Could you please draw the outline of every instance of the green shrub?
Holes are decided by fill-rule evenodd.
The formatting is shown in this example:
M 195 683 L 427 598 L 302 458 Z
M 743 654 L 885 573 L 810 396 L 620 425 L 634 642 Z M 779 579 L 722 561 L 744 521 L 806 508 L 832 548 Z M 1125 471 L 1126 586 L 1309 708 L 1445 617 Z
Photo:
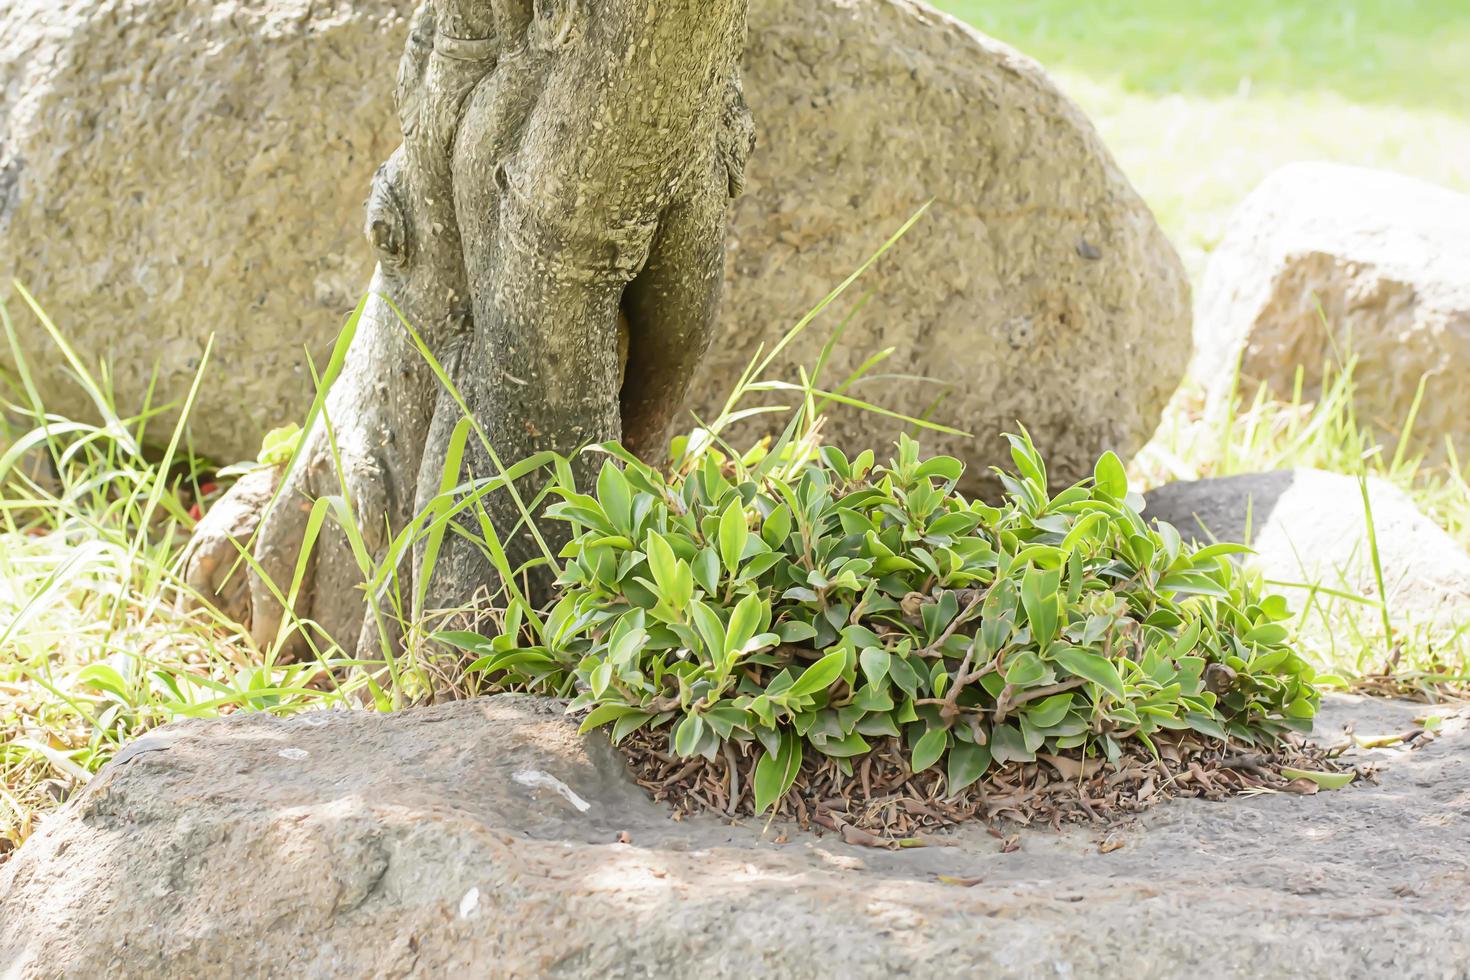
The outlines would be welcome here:
M 535 630 L 537 645 L 518 645 L 519 613 L 497 640 L 458 634 L 445 637 L 484 655 L 474 664 L 510 687 L 576 694 L 571 709 L 589 709 L 583 729 L 611 724 L 614 741 L 645 727 L 668 730 L 673 753 L 713 758 L 726 740 L 757 741 L 764 750 L 755 778 L 757 810 L 764 810 L 789 790 L 808 749 L 849 764 L 884 738 L 903 738 L 914 772 L 942 764 L 951 795 L 971 785 L 994 763 L 1030 761 L 1040 752 L 1080 751 L 1118 759 L 1122 741 L 1180 728 L 1251 743 L 1309 727 L 1318 703 L 1311 667 L 1289 646 L 1286 601 L 1266 595 L 1227 558 L 1244 547 L 1226 544 L 1191 550 L 1171 526 L 1144 522 L 1116 455 L 1105 454 L 1091 479 L 1049 497 L 1043 461 L 1025 432 L 1010 438 L 1017 474 L 1001 474 L 1007 500 L 994 508 L 955 493 L 963 464 L 950 457 L 920 458 L 918 445 L 906 437 L 886 467 L 867 451 L 851 461 L 835 448 L 784 439 L 769 453 L 760 447 L 741 458 L 719 451 L 706 431 L 675 443 L 677 463 L 668 477 L 612 445 L 592 496 L 559 481 L 549 515 L 574 525 L 556 603 Z

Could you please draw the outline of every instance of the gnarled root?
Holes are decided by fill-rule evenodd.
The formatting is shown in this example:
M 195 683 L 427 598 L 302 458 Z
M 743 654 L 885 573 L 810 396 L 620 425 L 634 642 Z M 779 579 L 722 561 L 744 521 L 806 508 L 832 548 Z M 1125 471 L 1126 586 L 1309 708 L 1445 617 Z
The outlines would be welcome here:
M 264 468 L 244 477 L 204 516 L 185 555 L 185 582 L 198 594 L 189 601 L 206 602 L 247 628 L 257 644 L 266 649 L 279 643 L 288 656 L 306 652 L 309 630 L 319 649 L 334 642 L 352 654 L 375 659 L 381 655 L 379 624 L 370 619 L 363 585 L 385 556 L 389 525 L 405 521 L 388 495 L 392 482 L 383 461 L 375 456 L 331 455 L 323 427 L 318 438 L 310 439 L 300 462 L 271 506 L 283 470 L 279 467 Z M 298 593 L 289 616 L 280 599 L 289 598 L 294 584 Z M 314 530 L 312 513 L 323 497 L 325 512 Z
M 251 619 L 251 602 L 249 582 L 243 561 L 279 479 L 278 467 L 265 467 L 245 475 L 208 511 L 195 530 L 184 554 L 185 583 L 194 593 L 186 598 L 191 606 L 203 600 L 230 620 L 249 626 Z

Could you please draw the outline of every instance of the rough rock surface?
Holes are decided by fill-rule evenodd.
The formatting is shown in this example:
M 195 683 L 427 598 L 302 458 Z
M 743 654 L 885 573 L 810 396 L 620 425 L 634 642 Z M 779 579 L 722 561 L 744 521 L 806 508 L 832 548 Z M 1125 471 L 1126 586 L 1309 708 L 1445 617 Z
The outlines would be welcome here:
M 1470 951 L 1470 738 L 1464 713 L 1444 708 L 1443 738 L 1418 750 L 1378 750 L 1382 784 L 1310 796 L 1270 795 L 1221 803 L 1178 800 L 1113 833 L 1107 854 L 1097 828 L 1027 832 L 1009 855 L 979 826 L 962 829 L 948 846 L 890 852 L 858 849 L 791 828 L 725 824 L 711 817 L 674 823 L 631 784 L 605 739 L 579 736 L 553 703 L 504 696 L 387 716 L 334 712 L 281 721 L 256 716 L 173 725 L 133 745 L 0 870 L 0 971 L 7 975 L 194 976 L 228 963 L 236 974 L 320 977 L 496 975 L 700 977 L 779 976 L 1218 976 L 1463 977 Z M 1424 706 L 1337 697 L 1318 726 L 1330 741 L 1351 721 L 1360 735 L 1402 732 Z M 938 876 L 980 881 L 971 887 L 942 883 Z
M 1311 469 L 1298 469 L 1167 484 L 1148 493 L 1145 516 L 1173 523 L 1186 539 L 1248 542 L 1258 553 L 1245 560 L 1271 580 L 1317 584 L 1370 597 L 1378 596 L 1361 488 L 1355 478 Z M 1368 485 L 1376 542 L 1393 614 L 1420 623 L 1470 623 L 1470 556 L 1395 486 L 1372 477 Z
M 211 332 L 216 336 L 208 376 L 192 416 L 195 447 L 228 460 L 255 457 L 263 431 L 304 415 L 312 391 L 303 344 L 322 367 L 332 338 L 367 286 L 373 263 L 362 235 L 362 208 L 371 174 L 399 142 L 390 94 L 412 4 L 405 0 L 12 0 L 0 6 L 0 297 L 16 276 L 38 299 L 92 371 L 106 358 L 120 412 L 141 411 L 156 366 L 155 403 L 185 397 Z M 66 380 L 63 359 L 15 298 L 7 299 L 53 412 L 89 412 L 83 389 Z M 156 421 L 155 439 L 166 442 L 173 419 Z
M 1411 444 L 1437 457 L 1448 435 L 1462 448 L 1470 444 L 1470 414 L 1464 410 L 1464 393 L 1470 385 L 1470 197 L 1404 176 L 1327 163 L 1298 163 L 1275 172 L 1240 205 L 1207 268 L 1200 292 L 1196 324 L 1197 369 L 1206 373 L 1216 393 L 1227 389 L 1238 357 L 1245 391 L 1265 382 L 1280 396 L 1290 397 L 1298 364 L 1305 368 L 1308 391 L 1320 384 L 1324 361 L 1355 353 L 1359 418 L 1395 437 L 1409 414 L 1421 376 L 1429 378 Z
M 897 348 L 883 372 L 936 378 L 937 385 L 890 379 L 860 386 L 853 394 L 910 414 L 931 414 L 982 436 L 979 442 L 929 436 L 929 448 L 968 457 L 977 480 L 1005 451 L 996 433 L 1022 419 L 1045 448 L 1057 479 L 1080 477 L 1104 448 L 1130 452 L 1148 437 L 1189 356 L 1188 284 L 1177 256 L 1087 120 L 1033 61 L 912 0 L 752 0 L 745 80 L 759 135 L 744 195 L 732 212 L 723 326 L 690 406 L 709 416 L 759 343 L 770 345 L 931 197 L 932 210 L 864 282 L 781 359 L 786 372 L 814 363 L 832 325 L 871 290 L 824 376 L 832 385 L 878 349 Z M 237 0 L 209 5 L 179 0 L 108 0 L 99 4 L 20 0 L 0 13 L 0 272 L 19 274 L 89 361 L 112 359 L 114 387 L 125 410 L 141 405 L 152 364 L 160 364 L 160 393 L 181 398 L 210 331 L 218 331 L 211 375 L 193 419 L 196 446 L 224 459 L 253 455 L 261 431 L 301 414 L 309 396 L 302 344 L 321 354 L 369 279 L 372 258 L 361 240 L 361 205 L 372 171 L 397 142 L 389 94 L 412 0 Z M 898 427 L 879 417 L 843 412 L 829 434 L 849 446 L 889 440 Z M 56 385 L 55 410 L 84 410 L 82 394 Z M 50 351 L 33 327 L 27 345 Z M 61 359 L 46 354 L 54 385 Z
M 1009 461 L 1000 433 L 1023 421 L 1046 452 L 1053 479 L 1066 483 L 1086 475 L 1103 449 L 1130 454 L 1148 439 L 1189 358 L 1189 286 L 1177 255 L 1085 116 L 1033 61 L 920 3 L 903 0 L 753 0 L 745 80 L 758 132 L 746 193 L 733 205 L 723 331 L 695 388 L 705 418 L 762 341 L 768 346 L 857 267 L 927 199 L 935 202 L 928 213 L 866 279 L 782 358 L 789 374 L 815 363 L 832 327 L 870 290 L 872 298 L 847 329 L 823 376 L 834 385 L 875 352 L 896 348 L 878 371 L 910 377 L 859 385 L 853 394 L 888 408 L 951 423 L 975 435 L 974 441 L 925 433 L 924 447 L 968 459 L 972 488 L 990 465 Z M 899 427 L 879 417 L 845 410 L 835 416 L 827 437 L 854 450 L 884 445 Z

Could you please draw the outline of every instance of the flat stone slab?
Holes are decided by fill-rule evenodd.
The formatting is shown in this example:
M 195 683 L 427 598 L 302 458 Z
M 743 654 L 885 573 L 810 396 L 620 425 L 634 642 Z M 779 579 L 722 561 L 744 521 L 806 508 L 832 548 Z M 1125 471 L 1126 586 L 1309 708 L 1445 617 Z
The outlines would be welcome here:
M 1021 976 L 1466 976 L 1470 943 L 1470 710 L 1334 696 L 1318 726 L 1323 741 L 1335 741 L 1349 722 L 1361 734 L 1400 733 L 1427 711 L 1444 717 L 1440 737 L 1424 747 L 1362 753 L 1381 764 L 1380 783 L 1307 797 L 1272 794 L 1220 803 L 1174 800 L 1104 838 L 1102 827 L 1025 831 L 1012 854 L 979 825 L 959 829 L 949 845 L 891 852 L 859 848 L 783 825 L 729 824 L 712 817 L 675 822 L 632 783 L 603 737 L 579 736 L 556 702 L 504 695 L 395 714 L 321 713 L 283 720 L 253 716 L 172 725 L 134 744 L 0 869 L 0 976 L 192 976 L 207 973 L 324 977 L 482 975 L 611 976 Z

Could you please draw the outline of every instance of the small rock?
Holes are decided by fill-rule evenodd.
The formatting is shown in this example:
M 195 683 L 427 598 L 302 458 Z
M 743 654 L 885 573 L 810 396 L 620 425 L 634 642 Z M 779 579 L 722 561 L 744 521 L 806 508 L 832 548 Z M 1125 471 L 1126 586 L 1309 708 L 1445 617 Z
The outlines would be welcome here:
M 1312 469 L 1295 469 L 1169 484 L 1147 493 L 1144 517 L 1172 523 L 1186 540 L 1244 542 L 1257 552 L 1243 557 L 1244 563 L 1277 582 L 1315 584 L 1372 598 L 1378 595 L 1361 489 L 1356 478 Z M 1446 533 L 1422 514 L 1401 490 L 1381 479 L 1369 478 L 1368 487 L 1378 550 L 1392 614 L 1399 625 L 1434 623 L 1453 626 L 1470 615 L 1470 556 Z M 1304 590 L 1272 587 L 1299 602 L 1306 596 Z
M 1325 163 L 1296 163 L 1271 174 L 1238 208 L 1208 265 L 1198 299 L 1195 327 L 1196 367 L 1217 395 L 1229 389 L 1238 356 L 1242 390 L 1251 395 L 1262 381 L 1282 399 L 1291 396 L 1298 365 L 1304 370 L 1308 398 L 1317 394 L 1324 362 L 1355 354 L 1357 415 L 1381 434 L 1395 436 L 1409 416 L 1421 376 L 1428 379 L 1409 445 L 1435 459 L 1442 457 L 1446 435 L 1462 450 L 1470 449 L 1470 416 L 1463 399 L 1470 386 L 1470 197 L 1396 174 Z

